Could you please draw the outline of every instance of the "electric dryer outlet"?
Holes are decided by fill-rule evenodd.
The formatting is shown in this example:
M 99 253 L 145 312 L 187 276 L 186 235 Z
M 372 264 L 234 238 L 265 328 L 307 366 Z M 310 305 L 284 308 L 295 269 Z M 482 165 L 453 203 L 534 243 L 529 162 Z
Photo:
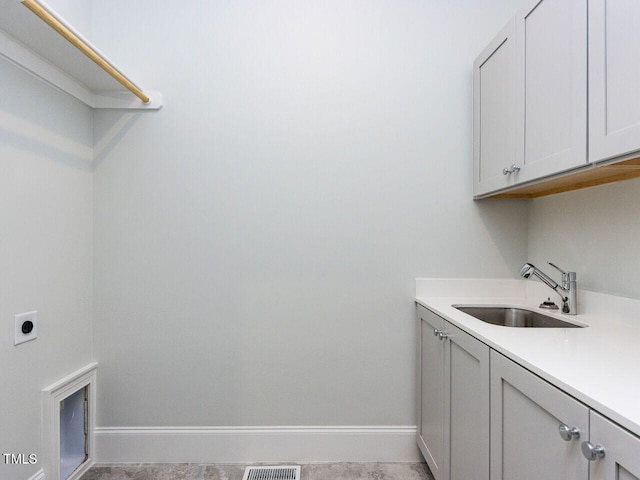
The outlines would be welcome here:
M 14 345 L 18 345 L 36 339 L 37 337 L 37 311 L 33 311 L 14 315 L 15 322 L 14 337 Z

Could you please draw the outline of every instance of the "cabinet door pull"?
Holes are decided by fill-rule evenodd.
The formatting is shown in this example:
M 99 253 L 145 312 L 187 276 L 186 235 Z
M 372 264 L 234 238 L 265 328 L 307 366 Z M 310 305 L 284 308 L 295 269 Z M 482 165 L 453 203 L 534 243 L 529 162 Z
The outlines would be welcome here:
M 509 167 L 504 167 L 502 171 L 503 175 L 509 175 L 507 174 L 517 173 L 521 168 L 521 167 L 515 164 L 513 164 Z
M 569 441 L 580 438 L 580 430 L 576 427 L 570 427 L 565 424 L 561 424 L 558 429 L 560 435 L 562 439 L 568 442 Z
M 438 337 L 441 340 L 445 340 L 445 339 L 450 337 L 450 334 L 442 330 L 434 329 L 434 336 Z
M 594 445 L 587 441 L 584 441 L 581 446 L 581 449 L 583 454 L 587 460 L 592 461 L 596 460 L 598 458 L 603 458 L 605 455 L 605 448 L 601 445 Z

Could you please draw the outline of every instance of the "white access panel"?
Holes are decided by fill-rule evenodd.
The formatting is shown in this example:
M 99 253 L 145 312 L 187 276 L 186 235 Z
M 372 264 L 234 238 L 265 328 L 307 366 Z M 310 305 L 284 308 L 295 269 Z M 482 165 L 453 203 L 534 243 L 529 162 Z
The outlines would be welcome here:
M 87 393 L 88 387 L 84 387 L 71 395 L 60 402 L 60 476 L 61 480 L 69 478 L 74 471 L 83 463 L 87 460 L 88 456 L 87 451 L 87 427 L 86 423 L 88 418 L 86 409 L 88 401 Z
M 94 446 L 96 381 L 97 377 L 97 363 L 90 363 L 42 390 L 43 410 L 43 468 L 47 480 L 79 480 L 94 463 Z

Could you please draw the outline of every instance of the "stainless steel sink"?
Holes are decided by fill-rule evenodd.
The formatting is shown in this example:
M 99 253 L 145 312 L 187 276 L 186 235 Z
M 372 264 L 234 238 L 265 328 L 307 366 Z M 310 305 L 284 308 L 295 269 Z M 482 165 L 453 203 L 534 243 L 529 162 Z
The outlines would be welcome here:
M 529 310 L 515 307 L 456 306 L 454 305 L 455 308 L 484 322 L 496 325 L 511 327 L 555 328 L 581 328 L 582 326 L 563 321 L 553 317 Z

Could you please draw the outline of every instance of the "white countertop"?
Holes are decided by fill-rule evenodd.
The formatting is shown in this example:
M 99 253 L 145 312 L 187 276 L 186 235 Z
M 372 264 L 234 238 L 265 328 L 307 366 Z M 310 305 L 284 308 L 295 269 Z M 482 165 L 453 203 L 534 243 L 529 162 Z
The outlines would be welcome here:
M 559 314 L 538 308 L 539 304 L 548 297 L 559 304 L 559 296 L 540 282 L 528 280 L 502 279 L 416 279 L 416 302 L 427 308 L 473 336 L 634 433 L 640 436 L 640 301 L 592 292 L 578 290 L 578 315 Z M 452 305 L 495 305 L 525 306 L 568 322 L 586 324 L 586 328 L 519 328 L 490 325 L 455 309 Z

